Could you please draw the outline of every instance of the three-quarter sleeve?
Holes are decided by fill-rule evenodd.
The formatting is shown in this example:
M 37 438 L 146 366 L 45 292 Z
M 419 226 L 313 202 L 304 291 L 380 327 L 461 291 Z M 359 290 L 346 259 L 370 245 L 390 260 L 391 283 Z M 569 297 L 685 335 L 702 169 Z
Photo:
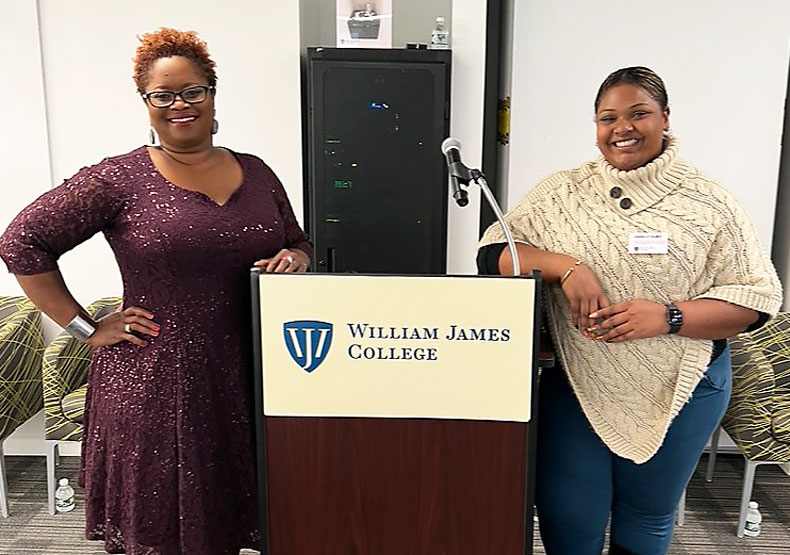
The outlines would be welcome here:
M 16 216 L 0 239 L 0 254 L 10 272 L 19 275 L 34 275 L 58 269 L 57 261 L 61 255 L 88 239 L 98 232 L 109 228 L 122 207 L 123 199 L 116 185 L 109 185 L 110 181 L 104 178 L 107 172 L 116 170 L 99 165 L 83 169 L 59 186 L 45 193 Z

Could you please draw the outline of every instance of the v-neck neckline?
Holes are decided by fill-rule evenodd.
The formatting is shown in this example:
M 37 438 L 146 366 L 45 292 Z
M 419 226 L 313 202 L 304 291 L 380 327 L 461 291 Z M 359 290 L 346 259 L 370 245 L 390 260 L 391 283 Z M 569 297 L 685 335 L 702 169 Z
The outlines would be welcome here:
M 157 167 L 152 158 L 148 146 L 143 146 L 148 162 L 156 174 L 170 187 L 183 192 L 193 194 L 203 199 L 218 208 L 225 208 L 237 197 L 247 181 L 247 173 L 245 171 L 243 162 L 235 152 L 225 147 L 218 147 L 228 151 L 232 155 L 239 165 L 242 172 L 242 179 L 240 184 L 233 190 L 224 203 L 221 204 L 215 201 L 212 197 L 205 193 L 197 190 L 184 188 L 174 183 L 166 177 Z

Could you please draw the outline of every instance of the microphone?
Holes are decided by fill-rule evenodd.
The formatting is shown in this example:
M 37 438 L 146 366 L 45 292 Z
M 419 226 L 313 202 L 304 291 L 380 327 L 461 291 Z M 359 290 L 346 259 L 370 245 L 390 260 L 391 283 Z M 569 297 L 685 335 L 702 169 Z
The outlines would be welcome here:
M 452 191 L 452 196 L 458 206 L 463 207 L 468 205 L 468 192 L 461 187 L 461 183 L 466 184 L 471 178 L 471 171 L 461 161 L 460 150 L 461 144 L 456 138 L 448 137 L 441 143 L 441 150 L 445 157 L 448 169 Z

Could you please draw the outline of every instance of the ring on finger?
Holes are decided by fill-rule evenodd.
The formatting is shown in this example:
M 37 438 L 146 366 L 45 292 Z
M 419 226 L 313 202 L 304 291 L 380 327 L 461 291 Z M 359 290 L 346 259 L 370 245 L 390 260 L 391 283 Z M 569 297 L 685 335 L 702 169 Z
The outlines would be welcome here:
M 293 256 L 289 255 L 285 256 L 284 259 L 288 261 L 289 264 L 293 264 L 294 260 Z
M 124 326 L 124 332 L 128 334 L 132 332 L 131 324 L 130 323 L 126 323 Z

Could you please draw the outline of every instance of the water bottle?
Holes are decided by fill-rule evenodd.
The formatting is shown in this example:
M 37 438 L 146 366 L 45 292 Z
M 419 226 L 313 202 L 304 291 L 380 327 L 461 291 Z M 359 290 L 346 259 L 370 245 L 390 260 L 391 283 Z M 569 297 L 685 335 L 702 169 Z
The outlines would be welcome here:
M 66 478 L 61 478 L 59 481 L 59 485 L 55 493 L 55 507 L 58 512 L 69 512 L 75 508 L 75 493 L 73 489 L 69 484 L 69 480 Z
M 760 535 L 762 517 L 758 509 L 758 503 L 750 500 L 744 527 L 744 533 L 745 535 L 754 537 Z
M 445 17 L 437 17 L 434 28 L 431 35 L 431 49 L 449 49 L 449 31 L 447 31 L 445 24 Z

